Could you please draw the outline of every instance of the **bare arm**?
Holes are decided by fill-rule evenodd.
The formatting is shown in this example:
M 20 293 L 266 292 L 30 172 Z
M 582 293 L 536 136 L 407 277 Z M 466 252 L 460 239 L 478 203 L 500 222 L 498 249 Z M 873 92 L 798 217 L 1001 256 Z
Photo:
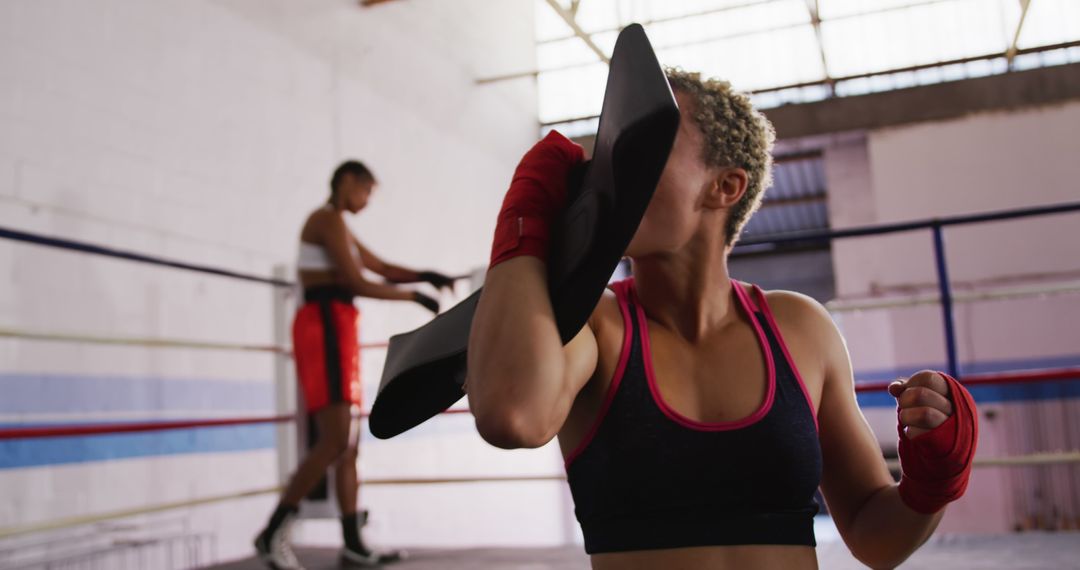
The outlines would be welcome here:
M 392 282 L 403 283 L 415 282 L 420 280 L 419 272 L 386 262 L 362 245 L 360 241 L 350 234 L 350 238 L 359 252 L 364 266 L 368 269 Z
M 930 537 L 940 521 L 943 511 L 933 515 L 925 515 L 912 510 L 901 501 L 897 487 L 888 470 L 875 437 L 858 407 L 855 395 L 852 367 L 844 341 L 825 310 L 811 301 L 804 301 L 807 319 L 824 344 L 824 382 L 819 414 L 819 435 L 823 456 L 823 475 L 821 487 L 838 530 L 854 556 L 871 568 L 893 568 L 905 560 Z
M 470 333 L 468 357 L 468 388 L 469 400 L 479 433 L 491 444 L 503 448 L 539 447 L 551 440 L 561 428 L 578 393 L 593 374 L 597 361 L 597 344 L 591 328 L 587 325 L 564 348 L 559 337 L 547 287 L 545 265 L 535 257 L 521 256 L 499 264 L 488 272 Z
M 347 288 L 356 295 L 373 298 L 391 300 L 413 300 L 414 296 L 413 292 L 396 288 L 392 286 L 372 282 L 365 279 L 358 265 L 352 255 L 353 238 L 344 221 L 340 216 L 327 211 L 324 222 L 320 224 L 320 238 L 324 247 Z

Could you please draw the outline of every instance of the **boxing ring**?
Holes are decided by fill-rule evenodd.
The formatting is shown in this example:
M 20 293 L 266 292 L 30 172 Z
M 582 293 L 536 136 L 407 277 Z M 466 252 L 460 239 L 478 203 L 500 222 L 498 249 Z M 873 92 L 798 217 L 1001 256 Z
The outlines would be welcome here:
M 0 228 L 0 238 L 36 247 L 48 247 L 233 280 L 273 289 L 273 342 L 227 342 L 180 338 L 118 336 L 0 327 L 0 338 L 46 343 L 74 343 L 93 346 L 109 345 L 158 349 L 181 349 L 257 353 L 274 359 L 276 413 L 203 419 L 178 419 L 0 427 L 0 451 L 6 446 L 30 446 L 39 441 L 58 438 L 86 438 L 94 436 L 257 425 L 277 425 L 280 481 L 285 479 L 297 461 L 288 450 L 299 453 L 296 441 L 299 424 L 287 336 L 295 284 L 285 277 L 285 268 L 279 267 L 272 278 L 32 233 Z M 983 373 L 965 371 L 958 356 L 955 309 L 960 303 L 1080 294 L 1080 278 L 1044 284 L 997 287 L 979 291 L 955 292 L 949 277 L 950 266 L 945 245 L 946 229 L 953 227 L 1080 212 L 1080 202 L 837 230 L 796 233 L 743 241 L 736 250 L 761 250 L 794 243 L 820 243 L 899 233 L 930 232 L 937 288 L 935 293 L 835 301 L 826 306 L 834 316 L 915 306 L 939 306 L 946 370 L 971 389 L 981 407 L 980 390 L 1030 386 L 1069 386 L 1072 394 L 1080 383 L 1080 365 Z M 146 505 L 136 508 L 56 519 L 48 522 L 0 528 L 0 568 L 85 567 L 93 567 L 93 560 L 114 559 L 118 548 L 135 555 L 154 540 L 134 539 L 105 550 L 88 547 L 81 556 L 62 560 L 29 560 L 19 554 L 42 542 L 35 538 L 62 530 L 68 538 L 92 535 L 94 531 L 136 516 L 160 513 L 280 492 L 278 485 L 204 497 L 197 500 Z M 1016 455 L 978 456 L 974 466 L 978 468 L 1030 469 L 1065 466 L 1073 476 L 1074 503 L 1080 500 L 1080 440 L 1067 449 L 1043 449 Z M 425 486 L 564 481 L 564 473 L 536 475 L 498 475 L 475 477 L 363 478 L 360 486 Z M 217 561 L 212 547 L 208 556 L 185 542 L 200 533 L 165 534 L 155 540 L 169 544 L 170 562 L 182 567 L 197 567 Z M 551 560 L 554 567 L 584 559 L 579 546 L 564 549 L 532 550 L 522 560 Z M 933 558 L 935 552 L 952 553 L 951 547 L 976 544 L 992 550 L 994 542 L 934 540 L 920 555 L 936 565 L 948 558 Z M 856 392 L 881 395 L 887 388 L 888 380 L 857 381 Z M 1053 554 L 1065 547 L 1036 533 L 1024 533 L 1040 545 L 1033 550 Z M 1062 516 L 1068 522 L 1060 530 L 1080 530 L 1080 510 Z M 823 560 L 842 560 L 832 545 L 818 547 Z M 360 349 L 368 354 L 385 350 L 386 342 L 362 343 Z M 469 414 L 463 401 L 442 415 Z M 426 568 L 422 557 L 397 567 Z M 1029 542 L 1013 537 L 1013 544 L 1022 549 Z M 1069 560 L 1080 560 L 1080 552 L 1072 551 Z M 886 453 L 891 469 L 899 467 Z M 476 550 L 475 561 L 488 555 Z M 198 538 L 212 544 L 212 535 Z M 1073 409 L 1080 402 L 1073 394 Z M 1080 509 L 1080 504 L 1062 507 Z

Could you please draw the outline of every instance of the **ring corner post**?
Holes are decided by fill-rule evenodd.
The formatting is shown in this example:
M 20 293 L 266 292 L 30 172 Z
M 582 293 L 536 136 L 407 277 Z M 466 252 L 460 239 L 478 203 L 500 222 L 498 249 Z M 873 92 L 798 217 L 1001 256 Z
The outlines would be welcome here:
M 297 389 L 290 364 L 289 345 L 289 318 L 292 312 L 294 299 L 291 288 L 285 287 L 275 287 L 272 296 L 273 345 L 281 349 L 274 356 L 275 414 L 286 415 L 297 413 Z M 278 485 L 284 486 L 298 462 L 298 437 L 297 426 L 303 425 L 300 417 L 296 423 L 278 423 L 276 427 L 276 440 L 278 475 Z M 289 277 L 290 269 L 287 265 L 279 264 L 274 266 L 273 275 L 275 279 L 285 281 Z
M 941 304 L 946 347 L 947 371 L 953 378 L 960 378 L 960 370 L 956 348 L 955 322 L 953 310 L 953 299 L 944 242 L 943 225 L 936 219 L 932 226 L 935 261 L 938 285 L 941 298 Z

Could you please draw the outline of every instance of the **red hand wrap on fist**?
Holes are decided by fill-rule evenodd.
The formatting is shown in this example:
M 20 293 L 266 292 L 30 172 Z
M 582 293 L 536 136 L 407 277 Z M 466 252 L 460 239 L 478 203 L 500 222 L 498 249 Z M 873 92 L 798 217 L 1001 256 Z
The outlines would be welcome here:
M 567 189 L 567 179 L 572 168 L 585 159 L 584 149 L 556 131 L 551 131 L 547 136 L 535 145 L 525 154 L 517 167 L 509 189 L 506 194 L 498 218 L 493 244 L 489 268 L 514 257 L 525 255 L 535 256 L 543 260 L 547 259 L 551 225 L 557 215 L 565 205 Z
M 902 473 L 899 489 L 900 497 L 907 506 L 920 513 L 933 514 L 940 510 L 948 503 L 961 497 L 967 488 L 978 436 L 977 410 L 970 394 L 958 381 L 943 373 L 939 373 L 948 383 L 954 412 L 944 423 L 928 432 L 910 439 L 904 432 L 903 424 L 898 425 L 899 437 L 899 451 Z

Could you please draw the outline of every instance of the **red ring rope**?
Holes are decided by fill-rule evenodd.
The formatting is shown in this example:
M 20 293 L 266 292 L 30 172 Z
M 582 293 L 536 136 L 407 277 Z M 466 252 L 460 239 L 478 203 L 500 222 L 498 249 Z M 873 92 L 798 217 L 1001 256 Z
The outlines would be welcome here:
M 0 429 L 0 441 L 5 440 L 100 435 L 141 432 L 149 432 L 181 429 L 218 427 L 270 423 L 282 423 L 295 421 L 296 415 L 258 416 L 257 417 L 129 423 L 117 423 Z M 970 375 L 962 378 L 962 383 L 967 386 L 993 385 L 1053 381 L 1075 380 L 1080 379 L 1080 368 L 1064 368 L 1024 372 Z M 891 382 L 868 382 L 856 384 L 856 392 L 885 391 Z M 439 415 L 464 414 L 470 413 L 469 409 L 456 408 L 444 411 Z M 364 418 L 369 416 L 369 411 L 363 411 L 357 416 Z
M 16 428 L 0 430 L 0 440 L 72 436 L 81 436 L 158 431 L 192 428 L 217 427 L 267 423 L 282 423 L 296 420 L 294 415 L 283 415 L 279 416 L 262 416 L 258 417 L 150 422 L 113 423 L 25 428 Z
M 961 377 L 960 382 L 966 386 L 976 386 L 1065 380 L 1080 379 L 1080 368 L 1063 368 L 1037 371 L 969 375 Z M 885 391 L 891 381 L 856 383 L 855 389 L 857 392 Z

